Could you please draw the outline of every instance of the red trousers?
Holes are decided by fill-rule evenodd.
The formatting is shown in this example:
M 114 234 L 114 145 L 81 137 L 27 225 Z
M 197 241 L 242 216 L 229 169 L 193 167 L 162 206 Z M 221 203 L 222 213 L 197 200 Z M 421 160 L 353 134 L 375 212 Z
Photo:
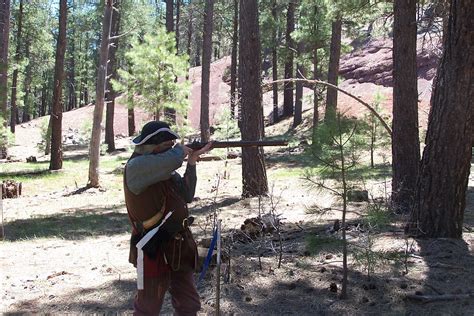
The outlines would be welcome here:
M 201 308 L 199 296 L 197 292 L 192 272 L 179 272 L 170 271 L 161 273 L 159 277 L 149 277 L 145 276 L 144 281 L 144 290 L 138 290 L 134 302 L 134 315 L 159 315 L 166 292 L 169 290 L 172 298 L 172 304 L 175 311 L 175 315 L 183 316 L 192 315 L 196 315 Z

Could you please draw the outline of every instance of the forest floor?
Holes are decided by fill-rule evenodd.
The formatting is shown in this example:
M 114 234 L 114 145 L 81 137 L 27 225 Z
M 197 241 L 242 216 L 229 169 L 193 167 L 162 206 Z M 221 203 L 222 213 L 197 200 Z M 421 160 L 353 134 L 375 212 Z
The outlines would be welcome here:
M 407 238 L 403 232 L 405 217 L 388 213 L 389 221 L 371 234 L 371 251 L 367 251 L 367 227 L 365 223 L 370 205 L 365 202 L 349 203 L 347 232 L 350 246 L 348 297 L 345 301 L 338 298 L 341 289 L 342 269 L 340 231 L 331 233 L 335 220 L 341 218 L 341 203 L 327 192 L 312 190 L 303 175 L 308 166 L 298 142 L 303 137 L 305 125 L 294 134 L 287 133 L 291 122 L 287 121 L 266 130 L 267 135 L 284 135 L 291 138 L 291 150 L 267 150 L 267 173 L 271 193 L 265 198 L 241 198 L 241 159 L 206 161 L 199 162 L 196 200 L 189 207 L 196 220 L 192 230 L 198 240 L 210 237 L 212 214 L 216 213 L 223 223 L 224 247 L 231 260 L 224 260 L 220 304 L 223 314 L 250 315 L 280 315 L 285 314 L 308 315 L 474 315 L 474 269 L 474 180 L 472 174 L 469 183 L 463 240 L 438 239 L 422 240 Z M 27 164 L 23 160 L 36 150 L 31 144 L 40 139 L 38 124 L 31 123 L 18 129 L 13 155 L 23 162 L 2 163 L 1 179 L 14 179 L 23 182 L 23 192 L 20 198 L 3 200 L 6 239 L 0 242 L 0 313 L 9 314 L 29 313 L 76 314 L 130 314 L 136 285 L 136 271 L 128 262 L 129 226 L 123 197 L 121 168 L 131 152 L 119 152 L 101 157 L 101 189 L 80 190 L 87 182 L 88 156 L 87 149 L 79 146 L 65 146 L 64 170 L 49 173 L 47 158 L 37 154 L 39 162 Z M 273 211 L 281 216 L 282 260 L 279 268 L 280 245 L 278 235 L 267 235 L 251 241 L 238 239 L 240 228 L 245 219 Z M 383 200 L 390 185 L 390 165 L 381 163 L 373 170 L 366 170 L 364 187 L 374 199 Z M 203 314 L 213 314 L 215 305 L 216 270 L 211 267 L 199 288 Z M 458 299 L 423 303 L 410 297 L 420 298 L 424 295 L 434 296 L 437 300 L 453 294 Z M 162 310 L 164 314 L 172 314 L 172 309 L 169 298 Z M 124 148 L 128 138 L 117 139 L 118 147 Z M 372 263 L 368 278 L 365 257 Z

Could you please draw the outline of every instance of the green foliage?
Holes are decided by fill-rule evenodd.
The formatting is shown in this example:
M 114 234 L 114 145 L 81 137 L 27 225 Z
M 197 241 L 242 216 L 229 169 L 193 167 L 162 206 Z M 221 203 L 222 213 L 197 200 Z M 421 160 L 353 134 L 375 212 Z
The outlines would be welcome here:
M 331 253 L 337 253 L 341 251 L 343 244 L 343 240 L 333 237 L 327 237 L 312 235 L 308 235 L 306 238 L 306 250 L 310 252 L 311 255 L 316 255 L 322 252 Z
M 50 118 L 49 116 L 46 116 L 41 120 L 40 127 L 41 143 L 38 144 L 38 148 L 43 152 L 45 151 L 45 148 L 48 141 L 51 137 L 51 128 L 49 124 Z
M 389 213 L 385 205 L 379 203 L 370 203 L 367 207 L 367 214 L 364 218 L 365 225 L 367 229 L 372 230 L 378 230 L 382 229 L 390 223 L 390 218 Z
M 237 123 L 236 119 L 232 118 L 230 109 L 226 106 L 220 113 L 216 123 L 214 135 L 213 135 L 215 139 L 222 140 L 226 140 L 236 138 L 240 138 L 240 130 Z
M 320 174 L 323 178 L 328 177 L 341 181 L 341 171 L 344 170 L 344 173 L 357 166 L 360 161 L 361 152 L 360 149 L 365 141 L 360 133 L 359 126 L 359 122 L 355 119 L 346 117 L 342 114 L 338 113 L 335 119 L 327 121 L 318 125 L 317 129 L 313 133 L 313 142 L 311 148 L 312 155 L 319 165 L 321 165 Z
M 178 114 L 185 115 L 188 105 L 187 94 L 189 90 L 189 83 L 183 80 L 187 70 L 187 56 L 183 55 L 177 56 L 173 33 L 167 34 L 163 28 L 159 27 L 154 35 L 148 34 L 145 35 L 142 42 L 137 39 L 132 44 L 132 48 L 126 53 L 126 57 L 129 63 L 129 67 L 119 69 L 120 81 L 113 81 L 114 89 L 125 92 L 129 95 L 137 95 L 134 99 L 135 104 L 142 107 L 151 113 L 155 113 L 164 109 L 165 107 L 175 109 Z M 174 79 L 181 78 L 177 81 Z
M 374 168 L 375 166 L 374 156 L 377 149 L 381 147 L 388 147 L 391 143 L 391 139 L 382 125 L 378 118 L 371 112 L 366 114 L 360 124 L 361 132 L 368 141 L 366 143 L 364 147 L 370 152 L 371 162 L 371 167 Z M 385 96 L 379 92 L 374 95 L 374 99 L 371 105 L 375 110 L 385 121 L 389 121 L 388 115 L 385 115 L 381 107 L 381 103 L 385 100 Z
M 4 124 L 5 120 L 0 116 L 0 148 L 7 148 L 13 144 L 14 142 L 14 134 L 11 133 L 8 127 L 5 127 Z

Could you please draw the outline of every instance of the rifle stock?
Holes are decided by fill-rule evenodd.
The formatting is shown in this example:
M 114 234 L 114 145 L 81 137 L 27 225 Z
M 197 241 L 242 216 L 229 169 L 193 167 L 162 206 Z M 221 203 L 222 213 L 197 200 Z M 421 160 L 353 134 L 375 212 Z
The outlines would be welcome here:
M 212 141 L 212 145 L 211 149 L 218 148 L 241 147 L 250 147 L 273 146 L 287 146 L 289 142 L 282 140 L 263 140 L 261 141 Z M 194 150 L 198 150 L 204 147 L 208 143 L 204 142 L 195 141 L 185 145 Z

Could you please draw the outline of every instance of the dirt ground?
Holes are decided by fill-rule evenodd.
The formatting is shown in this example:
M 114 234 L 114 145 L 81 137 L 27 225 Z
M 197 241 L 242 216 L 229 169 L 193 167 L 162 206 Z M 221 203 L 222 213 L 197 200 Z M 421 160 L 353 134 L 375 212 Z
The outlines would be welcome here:
M 396 216 L 387 228 L 374 235 L 374 251 L 386 255 L 399 253 L 398 259 L 381 259 L 369 280 L 363 266 L 356 264 L 352 255 L 349 264 L 348 299 L 338 299 L 342 277 L 342 258 L 339 247 L 327 247 L 322 241 L 328 238 L 337 239 L 341 232 L 330 233 L 334 220 L 341 217 L 340 204 L 328 193 L 310 190 L 300 174 L 290 172 L 298 166 L 297 152 L 270 153 L 267 162 L 270 197 L 241 199 L 241 159 L 199 162 L 197 198 L 190 206 L 191 213 L 197 218 L 193 230 L 198 240 L 211 236 L 210 219 L 215 210 L 223 224 L 224 247 L 230 258 L 230 269 L 226 258 L 222 270 L 220 307 L 224 314 L 249 315 L 280 315 L 284 314 L 317 315 L 335 314 L 340 315 L 474 315 L 474 299 L 468 295 L 474 293 L 474 256 L 472 227 L 474 223 L 474 178 L 470 177 L 463 240 L 420 240 L 406 239 L 403 233 L 403 218 Z M 24 185 L 21 198 L 3 200 L 6 240 L 0 242 L 0 312 L 6 314 L 41 313 L 64 314 L 132 314 L 132 301 L 136 286 L 136 272 L 128 262 L 129 227 L 119 176 L 114 172 L 129 153 L 117 153 L 115 166 L 105 167 L 100 179 L 111 185 L 77 194 L 77 185 L 48 188 Z M 238 232 L 245 219 L 257 216 L 260 212 L 267 213 L 273 209 L 282 218 L 282 262 L 278 269 L 279 240 L 275 234 L 251 241 L 240 241 Z M 203 314 L 214 313 L 216 295 L 216 271 L 212 267 L 199 287 Z M 366 203 L 350 203 L 348 237 L 351 243 L 360 244 L 366 234 L 359 224 L 366 211 Z M 18 129 L 17 144 L 13 151 L 21 159 L 34 149 L 24 145 L 38 137 L 38 129 L 32 125 Z M 454 294 L 461 300 L 422 303 L 407 297 L 414 296 Z M 387 182 L 378 180 L 366 184 L 373 198 L 383 197 Z M 67 160 L 87 156 L 87 152 L 77 150 L 64 153 Z M 168 298 L 162 314 L 172 314 L 172 309 Z M 316 250 L 309 246 L 310 240 L 316 240 Z

